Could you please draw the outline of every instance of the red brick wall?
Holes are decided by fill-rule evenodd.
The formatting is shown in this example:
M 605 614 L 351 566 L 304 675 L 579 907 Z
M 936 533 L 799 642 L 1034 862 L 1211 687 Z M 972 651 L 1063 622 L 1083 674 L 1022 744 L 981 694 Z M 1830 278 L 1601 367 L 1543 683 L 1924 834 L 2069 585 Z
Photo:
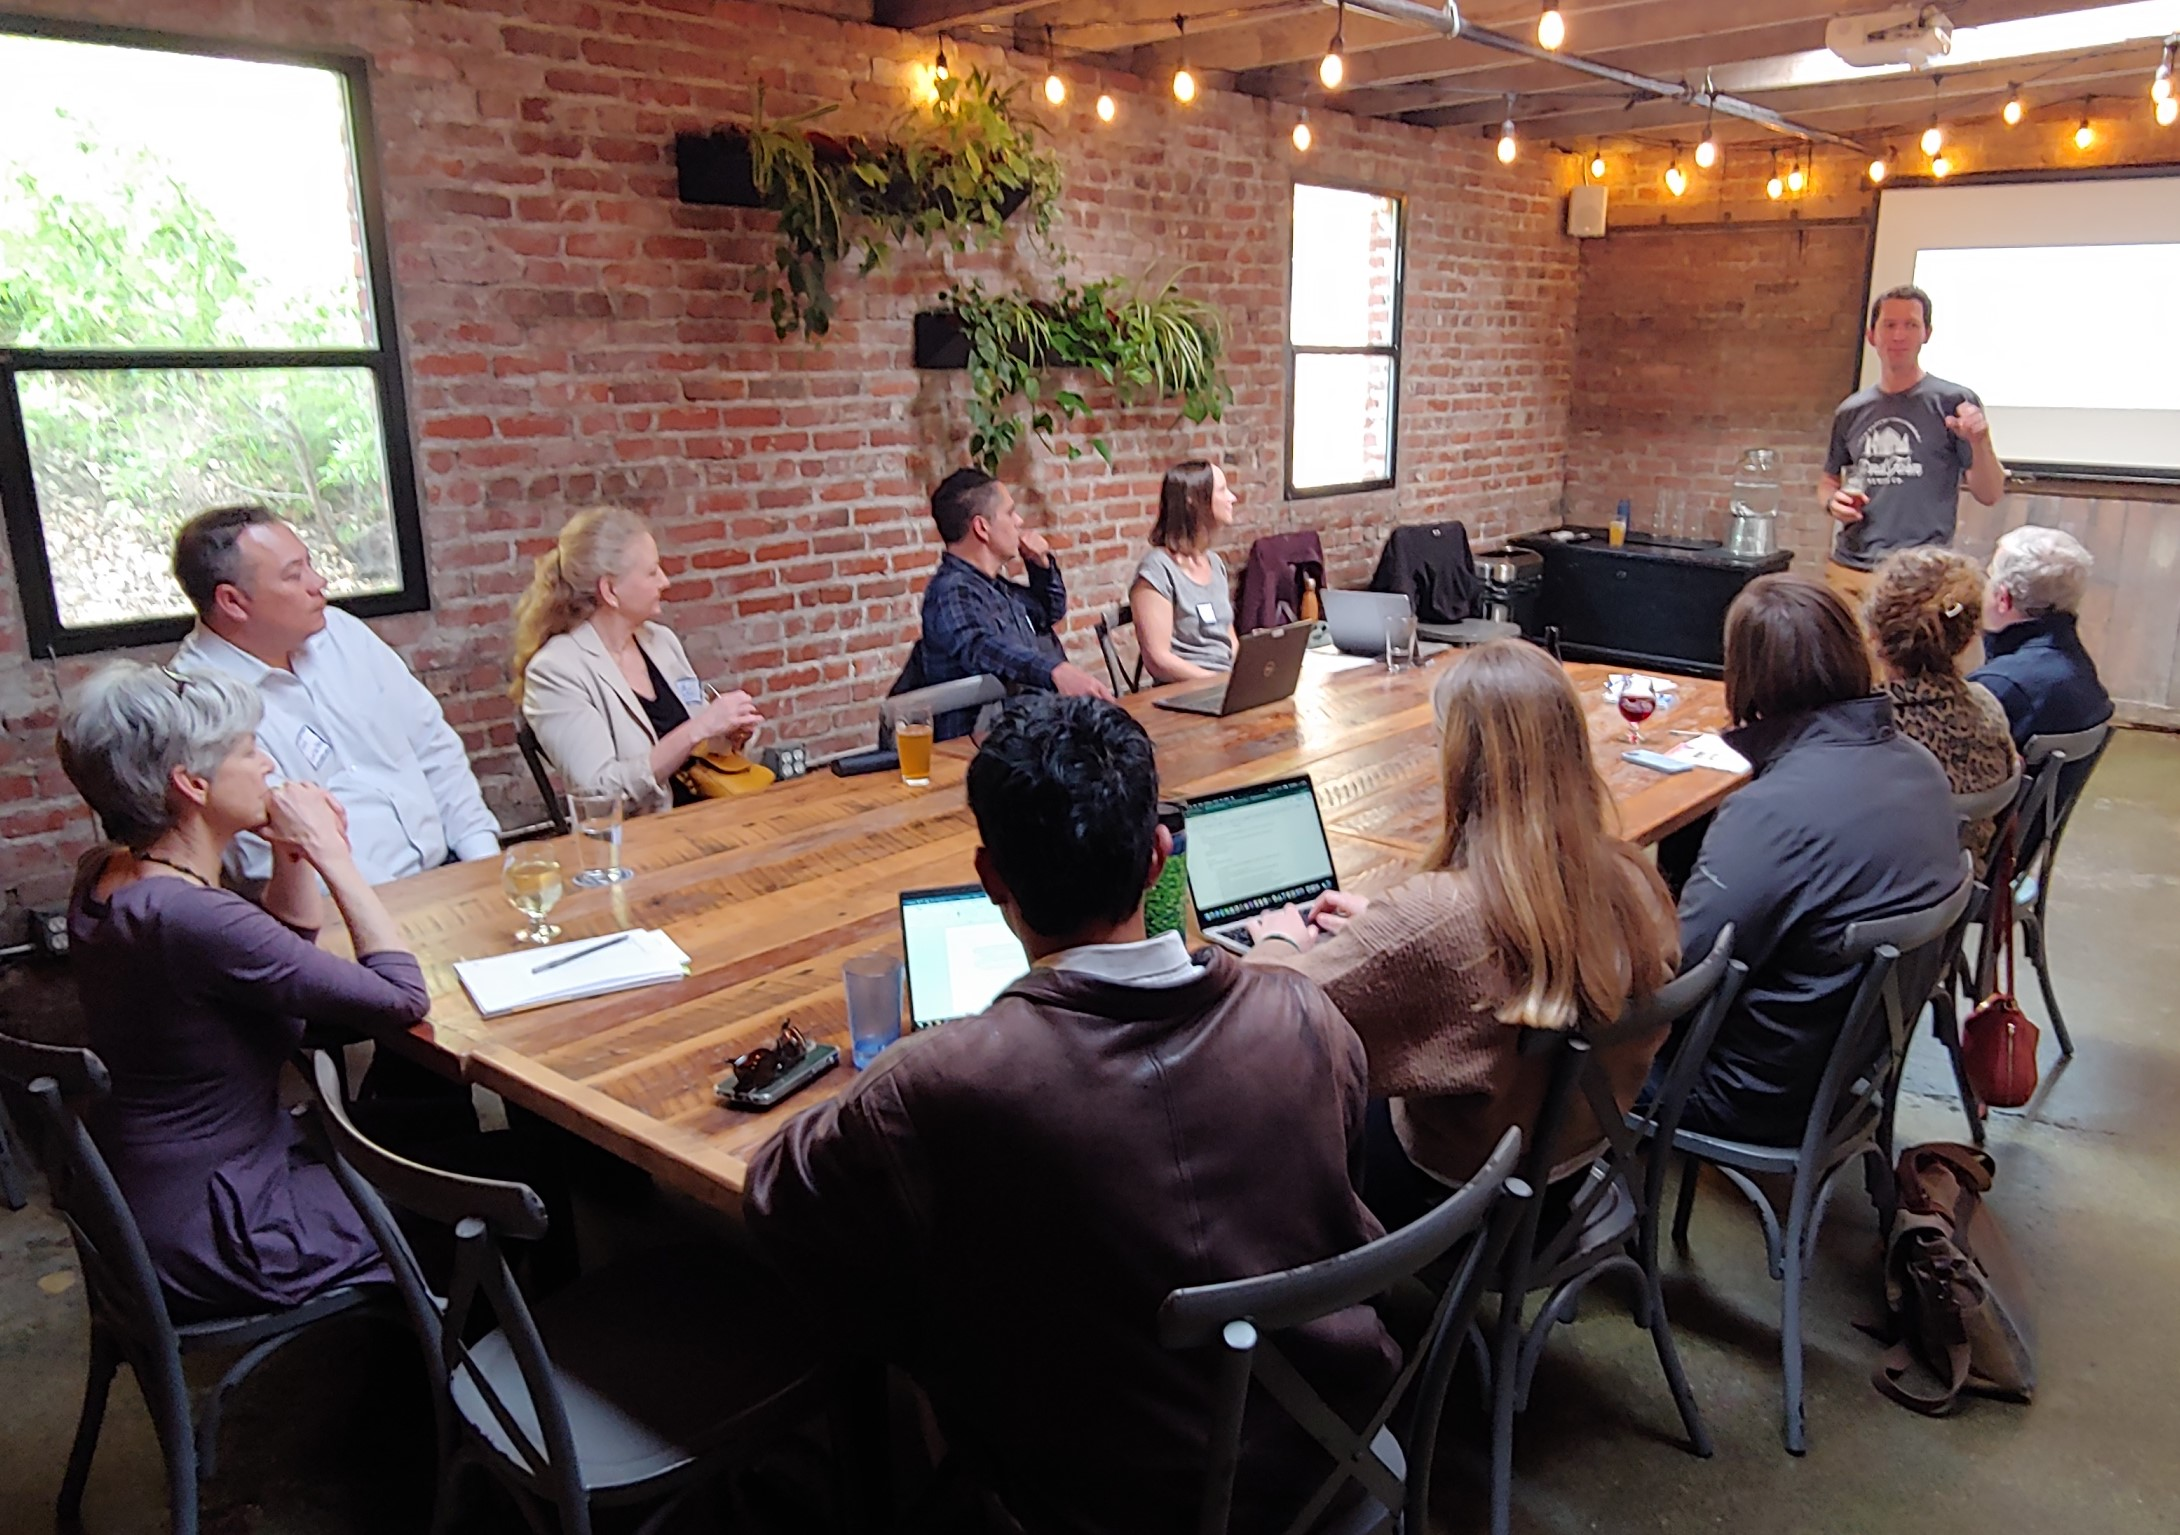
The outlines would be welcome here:
M 1034 273 L 1035 252 L 910 256 L 870 280 L 844 279 L 835 334 L 821 346 L 775 340 L 748 287 L 772 243 L 770 215 L 676 204 L 671 137 L 747 112 L 758 80 L 775 114 L 838 101 L 840 130 L 881 132 L 904 102 L 908 68 L 929 42 L 799 11 L 696 0 L 617 5 L 569 0 L 326 0 L 278 7 L 241 0 L 29 0 L 29 8 L 204 37 L 359 50 L 369 55 L 421 474 L 433 609 L 376 625 L 436 692 L 470 745 L 489 796 L 511 821 L 537 814 L 512 748 L 506 650 L 510 610 L 534 556 L 573 506 L 616 500 L 652 517 L 675 578 L 669 616 L 703 670 L 748 685 L 788 738 L 835 750 L 868 736 L 871 705 L 897 670 L 936 551 L 922 498 L 966 440 L 962 376 L 913 371 L 908 320 L 954 272 Z M 1083 277 L 1188 267 L 1183 280 L 1227 309 L 1236 401 L 1225 422 L 1191 430 L 1154 411 L 1101 419 L 1118 467 L 1027 452 L 1006 467 L 1029 516 L 1067 556 L 1080 660 L 1090 611 L 1122 593 L 1165 465 L 1195 452 L 1223 458 L 1242 497 L 1243 535 L 1317 526 L 1340 577 L 1359 577 L 1391 522 L 1460 515 L 1481 533 L 1551 522 L 1562 484 L 1578 260 L 1544 162 L 1500 168 L 1477 137 L 1316 116 L 1317 149 L 1297 157 L 1285 113 L 1241 96 L 1209 95 L 1183 111 L 1158 88 L 1108 76 L 1121 119 L 1100 128 L 1080 90 L 1054 123 L 1069 182 L 1060 228 Z M 1296 173 L 1410 198 L 1399 486 L 1384 493 L 1280 505 L 1288 188 Z M 92 829 L 49 751 L 57 682 L 50 666 L 28 663 L 11 570 L 0 574 L 0 888 L 50 897 Z M 1005 62 L 954 46 L 958 64 Z

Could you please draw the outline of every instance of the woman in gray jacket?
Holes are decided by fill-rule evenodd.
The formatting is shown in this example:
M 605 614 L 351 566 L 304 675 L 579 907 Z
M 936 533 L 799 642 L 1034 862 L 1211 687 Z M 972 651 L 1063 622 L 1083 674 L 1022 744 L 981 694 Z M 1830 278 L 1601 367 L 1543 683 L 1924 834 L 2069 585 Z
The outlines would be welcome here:
M 709 740 L 739 751 L 762 720 L 746 692 L 735 691 L 708 698 L 676 635 L 656 621 L 668 583 L 655 542 L 640 516 L 620 508 L 594 508 L 576 514 L 536 565 L 532 583 L 517 606 L 513 692 L 525 719 L 572 792 L 618 792 L 633 813 L 662 810 L 695 797 L 675 782 L 676 772 Z

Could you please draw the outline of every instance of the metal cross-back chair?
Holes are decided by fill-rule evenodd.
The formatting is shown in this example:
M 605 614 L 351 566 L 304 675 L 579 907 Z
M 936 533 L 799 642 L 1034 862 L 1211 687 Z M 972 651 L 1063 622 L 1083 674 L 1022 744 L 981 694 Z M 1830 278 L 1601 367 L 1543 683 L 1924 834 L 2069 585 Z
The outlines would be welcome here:
M 1571 1318 L 1585 1288 L 1604 1273 L 1627 1272 L 1638 1285 L 1634 1316 L 1649 1332 L 1694 1454 L 1708 1458 L 1713 1449 L 1677 1352 L 1663 1300 L 1657 1253 L 1657 1218 L 1669 1159 L 1642 1153 L 1644 1135 L 1669 1138 L 1678 1125 L 1697 1071 L 1746 975 L 1746 967 L 1731 959 L 1734 927 L 1727 923 L 1704 958 L 1646 998 L 1637 999 L 1610 1025 L 1581 1032 L 1523 1030 L 1520 1051 L 1550 1057 L 1549 1076 L 1519 1175 L 1532 1188 L 1571 1187 L 1574 1191 L 1563 1219 L 1548 1233 L 1542 1231 L 1542 1200 L 1528 1206 L 1494 1280 L 1502 1298 L 1487 1372 L 1492 1404 L 1491 1518 L 1494 1535 L 1505 1535 L 1511 1519 L 1513 1441 L 1516 1415 L 1525 1409 L 1537 1366 L 1553 1326 Z M 1658 1092 L 1631 1113 L 1617 1101 L 1600 1056 L 1688 1019 L 1680 1053 Z M 1564 1132 L 1578 1097 L 1593 1115 L 1605 1138 L 1575 1167 L 1554 1167 Z M 1534 1319 L 1524 1322 L 1526 1297 L 1540 1289 L 1549 1295 Z
M 503 1238 L 536 1240 L 548 1227 L 543 1201 L 526 1185 L 441 1172 L 390 1153 L 363 1136 L 348 1115 L 332 1063 L 321 1053 L 310 1056 L 316 1126 L 330 1145 L 332 1166 L 385 1251 L 430 1377 L 441 1455 L 433 1531 L 457 1530 L 464 1472 L 482 1466 L 511 1492 L 532 1528 L 545 1529 L 550 1511 L 564 1535 L 589 1535 L 594 1506 L 652 1507 L 638 1534 L 656 1530 L 752 1442 L 832 1406 L 831 1376 L 804 1351 L 802 1329 L 773 1325 L 788 1303 L 758 1271 L 706 1250 L 638 1254 L 578 1280 L 533 1309 L 514 1282 L 501 1247 Z M 432 1289 L 389 1205 L 454 1231 L 453 1270 L 443 1296 Z
M 1131 603 L 1123 599 L 1110 618 L 1100 614 L 1093 625 L 1096 641 L 1107 668 L 1112 687 L 1116 695 L 1124 695 L 1142 690 L 1145 682 L 1145 664 L 1138 643 L 1133 668 L 1124 665 L 1114 636 L 1121 630 L 1133 631 L 1134 619 Z
M 57 1517 L 65 1528 L 77 1522 L 113 1378 L 122 1363 L 134 1371 L 164 1458 L 172 1535 L 197 1535 L 201 1483 L 215 1476 L 222 1412 L 231 1393 L 268 1358 L 313 1325 L 343 1316 L 399 1323 L 400 1314 L 385 1286 L 345 1286 L 328 1291 L 296 1307 L 220 1319 L 178 1322 L 173 1318 L 139 1227 L 76 1107 L 105 1096 L 112 1085 L 105 1065 L 91 1051 L 38 1044 L 0 1034 L 0 1074 L 25 1100 L 53 1206 L 68 1228 L 81 1270 L 90 1317 L 89 1369 L 79 1421 L 57 1501 Z M 182 1360 L 189 1355 L 217 1352 L 238 1354 L 194 1410 Z
M 1984 993 L 1965 955 L 1965 926 L 1984 920 L 1989 909 L 1990 887 L 1981 879 L 1975 881 L 1963 923 L 1963 943 L 1956 944 L 1932 994 L 1933 1032 L 1948 1053 L 1958 1093 L 1973 1142 L 1982 1146 L 1985 1138 L 1984 1110 L 1966 1070 L 1956 989 L 1968 992 L 1968 1005 L 1972 1007 Z M 1963 829 L 1979 821 L 1992 820 L 1997 823 L 1990 854 L 1990 870 L 2011 867 L 2018 808 L 2028 780 L 2018 764 L 2006 780 L 1988 790 L 1952 795 L 1953 813 Z
M 2076 733 L 2033 736 L 2021 749 L 2028 779 L 2017 816 L 2015 915 L 2027 956 L 2034 969 L 2063 1058 L 2071 1058 L 2076 1051 L 2059 1004 L 2048 961 L 2048 907 L 2053 871 L 2060 842 L 2090 777 L 2108 745 L 2112 726 L 2109 721 Z M 1987 988 L 1996 961 L 1987 936 L 1977 967 L 1977 978 Z
M 1791 1454 L 1804 1454 L 1802 1307 L 1804 1281 L 1814 1260 L 1818 1231 L 1842 1173 L 1863 1163 L 1884 1224 L 1889 1227 L 1892 1210 L 1893 1118 L 1900 1072 L 1909 1038 L 1955 947 L 1973 889 L 1971 859 L 1963 853 L 1961 883 L 1948 898 L 1923 909 L 1847 925 L 1837 948 L 1843 967 L 1860 970 L 1860 981 L 1829 1055 L 1797 1144 L 1773 1146 L 1680 1128 L 1652 1154 L 1662 1155 L 1667 1145 L 1682 1158 L 1682 1176 L 1673 1229 L 1675 1244 L 1685 1249 L 1696 1189 L 1696 1163 L 1715 1165 L 1754 1208 L 1764 1230 L 1770 1274 L 1782 1283 L 1783 1440 Z M 1754 1177 L 1779 1176 L 1791 1180 L 1785 1222 Z
M 542 836 L 566 836 L 570 829 L 565 801 L 555 787 L 551 766 L 531 726 L 518 714 L 516 722 L 516 743 L 542 801 L 545 813 L 545 821 L 510 831 L 503 836 L 503 843 L 510 843 Z
M 1287 1535 L 1362 1535 L 1383 1529 L 1423 1535 L 1440 1411 L 1462 1341 L 1484 1285 L 1531 1197 L 1528 1187 L 1511 1176 L 1520 1154 L 1520 1133 L 1510 1129 L 1475 1178 L 1429 1213 L 1356 1250 L 1277 1274 L 1180 1289 L 1166 1296 L 1157 1320 L 1161 1342 L 1171 1349 L 1213 1349 L 1212 1421 L 1197 1529 L 1201 1535 L 1224 1535 L 1230 1526 L 1245 1412 L 1253 1385 L 1260 1387 L 1333 1458 L 1334 1468 L 1286 1527 Z M 1276 1344 L 1273 1336 L 1370 1300 L 1443 1258 L 1462 1242 L 1469 1243 L 1429 1322 L 1382 1402 L 1359 1428 L 1323 1400 Z M 1353 1483 L 1362 1495 L 1329 1526 L 1321 1522 Z M 1388 1426 L 1406 1404 L 1400 1433 Z

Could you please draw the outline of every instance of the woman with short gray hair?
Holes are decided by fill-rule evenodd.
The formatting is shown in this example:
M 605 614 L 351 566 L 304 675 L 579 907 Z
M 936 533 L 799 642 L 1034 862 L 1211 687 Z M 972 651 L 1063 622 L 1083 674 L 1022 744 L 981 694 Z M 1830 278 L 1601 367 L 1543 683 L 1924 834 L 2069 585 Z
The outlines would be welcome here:
M 2035 736 L 2077 733 L 2112 718 L 2112 704 L 2078 632 L 2079 612 L 2087 593 L 2093 558 L 2074 536 L 2058 528 L 2023 525 L 2002 535 L 1993 554 L 1983 612 L 1985 661 L 1969 678 L 1987 688 L 2003 707 L 2015 745 L 2024 746 Z M 2080 791 L 2091 763 L 2071 762 L 2062 770 L 2060 792 L 2066 804 Z
M 114 842 L 83 859 L 68 916 L 73 968 L 94 1047 L 111 1073 L 114 1091 L 93 1108 L 90 1127 L 137 1220 L 177 1321 L 294 1306 L 331 1287 L 390 1278 L 377 1245 L 326 1167 L 309 1159 L 279 1101 L 278 1076 L 309 1021 L 390 1033 L 421 1020 L 430 1006 L 419 966 L 349 852 L 340 805 L 315 784 L 266 784 L 273 765 L 254 740 L 263 706 L 251 685 L 218 673 L 187 676 L 126 660 L 102 667 L 65 699 L 57 740 L 62 766 Z M 219 886 L 222 855 L 243 830 L 260 833 L 274 848 L 273 874 L 257 902 Z M 322 881 L 350 930 L 356 961 L 317 948 Z

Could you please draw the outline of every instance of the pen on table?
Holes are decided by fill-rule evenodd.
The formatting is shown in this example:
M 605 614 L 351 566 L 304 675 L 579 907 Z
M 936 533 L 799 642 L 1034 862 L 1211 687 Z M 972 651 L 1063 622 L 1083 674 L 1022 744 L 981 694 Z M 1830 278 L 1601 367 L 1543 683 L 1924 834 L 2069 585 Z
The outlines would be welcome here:
M 1696 737 L 1705 733 L 1701 731 L 1681 728 L 1673 728 L 1668 733 L 1675 736 L 1690 737 Z
M 633 933 L 625 932 L 574 953 L 554 958 L 532 968 L 531 975 L 539 974 L 585 957 L 632 938 Z

